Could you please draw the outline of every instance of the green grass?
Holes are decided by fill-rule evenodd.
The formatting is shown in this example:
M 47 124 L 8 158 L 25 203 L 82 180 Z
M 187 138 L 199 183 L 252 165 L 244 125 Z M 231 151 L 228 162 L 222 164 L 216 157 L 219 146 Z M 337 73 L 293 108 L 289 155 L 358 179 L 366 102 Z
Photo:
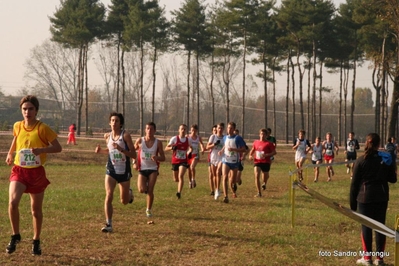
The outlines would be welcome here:
M 135 193 L 135 203 L 124 206 L 119 201 L 119 189 L 114 195 L 114 233 L 104 234 L 100 230 L 105 221 L 103 208 L 105 192 L 104 181 L 106 156 L 94 154 L 94 147 L 100 141 L 78 139 L 78 146 L 65 146 L 62 154 L 49 154 L 46 169 L 51 184 L 46 191 L 44 206 L 44 224 L 41 238 L 43 255 L 35 258 L 30 255 L 32 231 L 32 223 L 28 195 L 24 195 L 20 205 L 22 241 L 14 254 L 9 255 L 4 252 L 0 257 L 0 265 L 191 265 L 354 265 L 357 257 L 349 256 L 334 256 L 334 252 L 361 251 L 360 225 L 299 190 L 295 190 L 295 227 L 291 227 L 291 216 L 289 170 L 294 168 L 293 161 L 294 153 L 288 148 L 280 146 L 271 170 L 267 191 L 262 198 L 253 198 L 256 193 L 251 163 L 247 161 L 243 175 L 243 183 L 238 189 L 238 199 L 230 198 L 229 205 L 215 200 L 209 194 L 206 163 L 200 163 L 197 168 L 197 188 L 189 190 L 187 177 L 181 200 L 177 200 L 175 194 L 177 185 L 172 179 L 169 160 L 161 165 L 160 174 L 155 189 L 155 195 L 153 224 L 147 224 L 148 220 L 145 215 L 145 195 Z M 324 168 L 318 183 L 309 182 L 309 187 L 347 207 L 350 181 L 343 165 L 335 167 L 334 181 L 327 184 Z M 3 211 L 0 217 L 0 243 L 5 249 L 11 233 L 7 212 L 8 198 L 8 179 L 11 168 L 3 163 L 6 155 L 2 153 L 3 158 L 0 168 L 0 207 Z M 399 211 L 398 203 L 399 193 L 398 185 L 391 185 L 391 198 L 386 225 L 393 228 L 396 215 Z M 394 239 L 387 239 L 387 250 L 390 256 L 385 259 L 387 263 L 394 264 Z M 11 141 L 8 136 L 1 136 L 0 152 L 6 152 Z M 137 172 L 133 172 L 132 187 L 136 191 Z M 331 256 L 319 256 L 320 251 L 331 252 Z M 311 169 L 306 179 L 313 180 Z M 344 160 L 341 154 L 336 161 Z

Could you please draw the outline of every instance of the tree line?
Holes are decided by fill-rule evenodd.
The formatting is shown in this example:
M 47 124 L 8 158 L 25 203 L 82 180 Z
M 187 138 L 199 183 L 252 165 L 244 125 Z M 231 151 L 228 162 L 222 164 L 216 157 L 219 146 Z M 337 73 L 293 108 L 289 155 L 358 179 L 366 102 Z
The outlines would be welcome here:
M 323 119 L 326 103 L 331 101 L 331 88 L 323 85 L 323 75 L 329 71 L 338 75 L 339 98 L 334 100 L 338 107 L 335 127 L 339 140 L 349 131 L 355 131 L 355 100 L 357 68 L 368 61 L 373 66 L 372 85 L 375 91 L 374 108 L 373 130 L 385 139 L 387 135 L 395 135 L 397 128 L 399 88 L 398 48 L 399 28 L 399 8 L 394 0 L 350 0 L 336 8 L 332 1 L 318 0 L 284 0 L 279 4 L 274 1 L 248 0 L 227 0 L 208 5 L 198 0 L 185 0 L 179 9 L 172 11 L 169 20 L 158 0 L 113 0 L 107 8 L 98 0 L 63 0 L 50 18 L 52 39 L 34 48 L 31 56 L 27 61 L 27 77 L 35 83 L 31 88 L 44 96 L 57 99 L 60 109 L 66 111 L 75 110 L 79 135 L 84 121 L 86 133 L 91 125 L 88 108 L 111 109 L 125 113 L 132 112 L 139 115 L 139 127 L 141 134 L 147 119 L 160 124 L 168 121 L 172 124 L 177 122 L 196 123 L 201 127 L 210 127 L 217 122 L 235 120 L 244 135 L 254 122 L 258 128 L 268 126 L 282 131 L 287 142 L 294 136 L 299 128 L 307 129 L 309 138 L 324 134 Z M 88 81 L 89 75 L 88 62 L 93 56 L 104 83 L 100 88 L 89 88 Z M 262 101 L 260 108 L 264 111 L 254 117 L 249 105 L 255 98 Z M 282 118 L 277 109 L 279 93 L 285 95 Z M 286 88 L 276 85 L 276 75 L 285 75 Z M 260 68 L 254 76 L 248 74 L 248 63 Z M 156 99 L 156 86 L 162 84 L 160 99 Z M 96 106 L 89 105 L 90 96 L 99 102 Z M 262 79 L 262 89 L 256 86 L 255 78 Z M 390 106 L 387 101 L 390 86 L 392 98 Z M 276 124 L 284 122 L 283 129 Z

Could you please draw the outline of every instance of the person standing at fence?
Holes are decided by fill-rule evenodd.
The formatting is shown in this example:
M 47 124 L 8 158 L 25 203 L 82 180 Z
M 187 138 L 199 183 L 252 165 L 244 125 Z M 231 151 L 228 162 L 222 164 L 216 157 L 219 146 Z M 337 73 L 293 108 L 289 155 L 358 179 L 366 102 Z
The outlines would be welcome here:
M 312 146 L 312 151 L 311 149 L 312 155 L 312 164 L 316 165 L 314 168 L 314 182 L 318 182 L 320 166 L 319 168 L 317 165 L 322 163 L 322 154 L 323 148 L 321 143 L 321 139 L 320 137 L 316 137 L 315 142 Z
M 13 139 L 6 160 L 7 165 L 14 163 L 9 180 L 9 201 L 8 210 L 12 231 L 11 239 L 5 251 L 10 254 L 16 251 L 16 245 L 21 241 L 20 228 L 20 219 L 19 206 L 23 193 L 29 193 L 31 202 L 31 211 L 33 218 L 33 230 L 32 255 L 41 255 L 40 237 L 42 229 L 43 217 L 42 209 L 45 190 L 50 183 L 46 176 L 44 166 L 48 153 L 57 153 L 62 151 L 62 147 L 57 139 L 57 134 L 47 125 L 41 122 L 36 118 L 39 110 L 39 102 L 36 96 L 28 95 L 21 99 L 19 106 L 24 120 L 14 124 L 13 129 Z M 12 157 L 15 151 L 15 158 Z
M 165 151 L 172 151 L 172 168 L 174 181 L 178 183 L 176 197 L 180 200 L 184 182 L 184 176 L 186 171 L 188 167 L 188 154 L 192 151 L 191 140 L 186 136 L 187 126 L 184 124 L 180 124 L 178 131 L 178 135 L 171 138 L 168 144 L 165 149 Z
M 216 200 L 219 198 L 220 194 L 220 188 L 222 172 L 222 155 L 218 152 L 223 148 L 224 144 L 224 133 L 223 135 L 224 127 L 224 123 L 219 123 L 217 126 L 216 130 L 216 134 L 211 135 L 208 141 L 206 149 L 210 150 L 210 157 L 211 171 L 213 176 L 214 184 L 215 184 L 214 199 Z
M 365 149 L 364 154 L 354 163 L 353 176 L 350 188 L 350 206 L 351 210 L 356 211 L 383 224 L 385 224 L 387 210 L 389 198 L 389 188 L 388 183 L 397 183 L 396 165 L 395 161 L 387 162 L 380 156 L 378 151 L 380 144 L 380 138 L 378 134 L 374 133 L 370 133 L 366 138 Z M 372 265 L 372 258 L 371 254 L 372 250 L 373 234 L 372 229 L 362 224 L 361 232 L 362 247 L 365 255 L 357 261 L 357 264 L 368 265 Z M 378 232 L 375 232 L 376 254 L 383 254 L 385 249 L 386 236 Z M 384 265 L 383 257 L 378 255 L 374 265 Z
M 349 132 L 347 141 L 345 143 L 345 149 L 344 153 L 346 154 L 346 158 L 345 161 L 353 161 L 357 159 L 357 150 L 361 149 L 360 148 L 358 141 L 358 140 L 354 138 L 355 134 L 354 132 Z M 350 174 L 350 175 L 352 179 L 353 173 L 353 167 L 354 163 L 353 162 L 351 163 L 346 164 L 347 169 L 347 173 Z
M 275 155 L 276 153 L 275 147 L 273 143 L 266 140 L 270 132 L 266 129 L 260 129 L 259 134 L 259 140 L 255 140 L 249 153 L 249 159 L 254 161 L 254 166 L 255 184 L 257 189 L 257 193 L 255 197 L 262 197 L 261 190 L 260 177 L 262 173 L 263 185 L 264 183 L 266 187 L 269 177 L 269 173 L 271 164 L 271 157 Z
M 69 144 L 70 143 L 74 143 L 72 144 L 76 145 L 76 137 L 75 139 L 76 126 L 75 124 L 71 124 L 68 129 L 69 129 L 67 144 L 68 146 Z
M 105 233 L 109 233 L 113 231 L 112 223 L 113 215 L 113 206 L 112 202 L 116 185 L 119 184 L 120 198 L 121 203 L 125 205 L 134 201 L 133 191 L 130 187 L 130 180 L 132 176 L 130 158 L 136 159 L 136 152 L 130 135 L 127 131 L 123 129 L 124 123 L 124 116 L 120 113 L 112 112 L 109 116 L 109 124 L 111 128 L 111 132 L 104 134 L 104 138 L 107 146 L 106 150 L 101 148 L 99 143 L 95 149 L 95 153 L 100 154 L 108 154 L 108 159 L 106 167 L 105 186 L 106 195 L 104 205 L 104 209 L 106 220 L 106 225 L 100 230 Z
M 154 189 L 157 178 L 159 174 L 159 163 L 165 161 L 165 156 L 163 146 L 161 141 L 156 138 L 155 139 L 156 125 L 153 121 L 146 124 L 145 131 L 145 136 L 137 139 L 134 145 L 135 149 L 138 150 L 138 154 L 137 159 L 133 163 L 133 167 L 140 172 L 139 173 L 137 183 L 139 192 L 147 194 L 146 199 L 146 217 L 152 217 L 152 207 L 154 199 Z
M 298 131 L 298 138 L 295 140 L 294 145 L 292 149 L 296 151 L 295 156 L 295 160 L 298 176 L 298 178 L 300 182 L 303 180 L 302 167 L 306 159 L 308 151 L 311 149 L 311 145 L 309 141 L 305 139 L 306 131 L 302 129 Z
M 195 125 L 192 125 L 190 130 L 190 134 L 188 137 L 191 141 L 192 148 L 192 152 L 188 155 L 188 161 L 189 169 L 188 167 L 189 180 L 190 188 L 195 188 L 196 186 L 196 165 L 198 164 L 200 157 L 200 149 L 203 156 L 204 152 L 204 145 L 202 139 L 198 134 L 198 125 L 194 124 Z
M 334 161 L 335 154 L 338 155 L 339 148 L 337 143 L 333 139 L 332 133 L 331 132 L 327 132 L 326 134 L 326 138 L 323 142 L 322 144 L 324 153 L 324 162 L 327 164 L 332 164 Z M 332 165 L 328 165 L 327 167 L 326 165 L 326 170 L 328 178 L 327 177 L 327 182 L 329 182 L 332 180 L 332 176 L 334 176 L 334 171 Z

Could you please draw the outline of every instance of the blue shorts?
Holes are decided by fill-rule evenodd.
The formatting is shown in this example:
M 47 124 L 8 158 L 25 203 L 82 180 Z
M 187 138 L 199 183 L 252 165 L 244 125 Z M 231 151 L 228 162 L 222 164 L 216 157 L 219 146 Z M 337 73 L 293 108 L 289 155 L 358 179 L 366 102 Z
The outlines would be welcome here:
M 240 164 L 240 162 L 232 163 L 224 162 L 222 163 L 226 165 L 231 169 L 229 170 L 233 170 L 239 168 Z

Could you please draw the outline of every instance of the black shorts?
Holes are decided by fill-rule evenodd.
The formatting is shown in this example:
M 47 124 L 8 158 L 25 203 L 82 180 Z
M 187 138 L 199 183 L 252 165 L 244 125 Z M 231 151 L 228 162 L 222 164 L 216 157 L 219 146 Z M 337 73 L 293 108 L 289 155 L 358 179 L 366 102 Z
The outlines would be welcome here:
M 242 161 L 239 162 L 238 171 L 243 171 L 244 169 L 244 167 Z
M 347 160 L 356 160 L 357 158 L 357 154 L 355 153 L 347 152 L 346 157 Z
M 130 180 L 132 176 L 131 172 L 127 172 L 124 174 L 117 174 L 114 172 L 107 169 L 106 174 L 114 179 L 119 183 L 125 182 Z
M 182 166 L 186 168 L 190 167 L 189 166 L 187 162 L 183 162 L 185 163 L 176 164 L 172 164 L 172 170 L 174 171 L 178 171 L 180 166 Z
M 318 159 L 320 160 L 312 160 L 312 164 L 317 164 L 317 162 L 322 162 L 322 159 Z
M 157 177 L 158 175 L 159 174 L 157 170 L 141 170 L 140 169 L 139 174 L 147 178 L 149 178 L 151 174 L 156 173 L 157 173 Z
M 255 166 L 253 167 L 258 167 L 260 168 L 262 172 L 269 172 L 270 170 L 270 164 L 268 163 L 258 163 L 253 165 Z

